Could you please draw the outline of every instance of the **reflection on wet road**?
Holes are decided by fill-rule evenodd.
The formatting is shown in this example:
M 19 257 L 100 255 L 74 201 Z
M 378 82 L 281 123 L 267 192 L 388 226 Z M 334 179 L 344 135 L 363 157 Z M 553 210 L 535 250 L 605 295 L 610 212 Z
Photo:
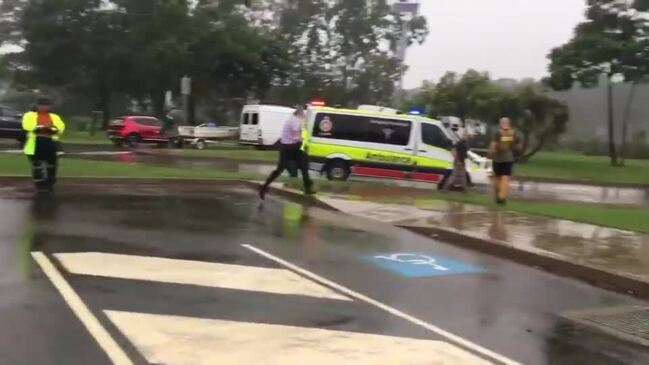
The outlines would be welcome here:
M 91 192 L 64 190 L 53 199 L 33 201 L 13 198 L 9 191 L 0 196 L 0 212 L 11 219 L 0 220 L 0 281 L 4 295 L 0 299 L 0 322 L 13 324 L 0 329 L 0 350 L 10 350 L 12 363 L 104 364 L 108 360 L 29 256 L 30 251 L 43 251 L 99 321 L 136 364 L 244 364 L 248 363 L 315 364 L 349 363 L 476 364 L 512 360 L 527 364 L 647 364 L 649 356 L 644 350 L 607 337 L 581 331 L 561 316 L 568 311 L 642 304 L 642 302 L 485 255 L 467 251 L 387 225 L 273 198 L 260 208 L 253 192 L 241 187 L 215 188 L 212 192 L 180 195 L 166 189 L 138 191 L 137 185 L 124 195 L 120 189 Z M 339 286 L 326 285 L 281 263 L 290 263 Z M 385 311 L 386 307 L 418 319 L 421 323 Z M 249 244 L 281 262 L 245 248 Z M 362 295 L 352 297 L 338 286 Z M 458 335 L 462 342 L 447 333 Z

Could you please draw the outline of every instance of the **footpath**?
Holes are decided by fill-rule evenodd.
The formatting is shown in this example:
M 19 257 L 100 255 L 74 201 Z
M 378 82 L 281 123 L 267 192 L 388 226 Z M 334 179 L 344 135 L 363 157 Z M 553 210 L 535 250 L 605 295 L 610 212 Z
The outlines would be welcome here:
M 489 254 L 565 276 L 576 278 L 596 286 L 643 298 L 649 298 L 649 235 L 645 234 L 564 220 L 523 214 L 509 211 L 505 208 L 479 206 L 461 203 L 429 199 L 392 188 L 392 196 L 399 196 L 398 203 L 390 202 L 390 197 L 380 197 L 375 194 L 362 195 L 324 192 L 317 195 L 317 202 L 320 206 L 367 219 L 369 224 L 392 224 L 455 245 Z M 277 192 L 302 197 L 301 192 L 277 186 Z

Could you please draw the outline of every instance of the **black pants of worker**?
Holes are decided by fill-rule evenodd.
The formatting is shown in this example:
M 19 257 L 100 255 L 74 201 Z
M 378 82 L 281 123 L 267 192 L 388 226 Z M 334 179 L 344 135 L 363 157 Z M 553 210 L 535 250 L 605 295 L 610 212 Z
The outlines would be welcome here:
M 35 186 L 39 192 L 51 192 L 56 182 L 58 164 L 57 151 L 58 149 L 55 141 L 47 137 L 37 137 L 34 155 L 28 156 L 32 167 L 32 174 Z
M 305 152 L 301 150 L 301 143 L 296 144 L 282 145 L 280 147 L 280 153 L 278 165 L 268 178 L 262 188 L 262 194 L 265 194 L 270 184 L 282 174 L 289 166 L 292 162 L 301 172 L 305 191 L 309 191 L 313 184 L 312 180 L 310 178 L 309 173 L 308 158 Z

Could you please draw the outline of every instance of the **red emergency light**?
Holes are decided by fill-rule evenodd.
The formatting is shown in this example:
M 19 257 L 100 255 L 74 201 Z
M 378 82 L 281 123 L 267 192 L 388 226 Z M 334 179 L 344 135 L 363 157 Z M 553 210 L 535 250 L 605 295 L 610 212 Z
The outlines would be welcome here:
M 326 100 L 323 98 L 314 98 L 309 101 L 309 105 L 314 106 L 326 106 Z

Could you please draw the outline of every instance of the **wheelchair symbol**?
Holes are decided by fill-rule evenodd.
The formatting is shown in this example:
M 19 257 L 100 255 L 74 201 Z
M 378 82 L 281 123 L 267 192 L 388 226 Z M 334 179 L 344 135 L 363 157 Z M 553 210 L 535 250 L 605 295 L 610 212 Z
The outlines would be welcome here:
M 390 261 L 415 265 L 427 265 L 432 267 L 436 270 L 441 271 L 449 271 L 449 268 L 447 268 L 438 264 L 435 258 L 426 255 L 420 254 L 397 253 L 387 256 L 374 256 L 375 259 L 380 259 Z

